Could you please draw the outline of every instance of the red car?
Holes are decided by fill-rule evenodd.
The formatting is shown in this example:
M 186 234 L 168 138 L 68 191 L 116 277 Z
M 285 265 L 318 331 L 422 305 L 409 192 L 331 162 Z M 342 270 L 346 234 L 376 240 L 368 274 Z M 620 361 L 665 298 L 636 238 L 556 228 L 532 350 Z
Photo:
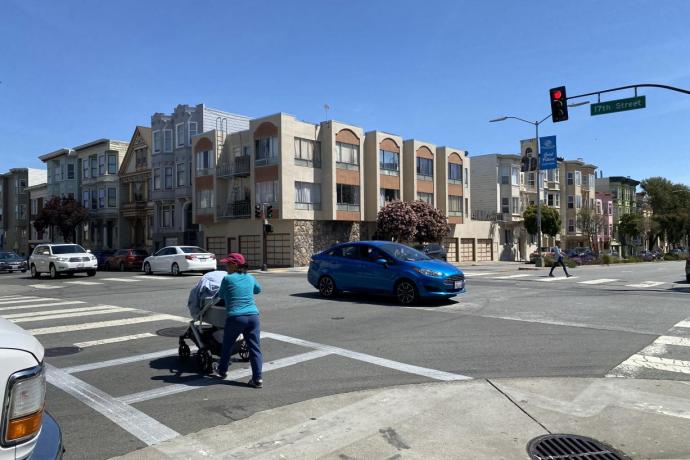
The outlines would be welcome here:
M 141 270 L 144 259 L 149 256 L 148 251 L 136 249 L 121 249 L 116 252 L 106 260 L 105 266 L 106 270 L 118 270 L 123 271 L 133 269 Z

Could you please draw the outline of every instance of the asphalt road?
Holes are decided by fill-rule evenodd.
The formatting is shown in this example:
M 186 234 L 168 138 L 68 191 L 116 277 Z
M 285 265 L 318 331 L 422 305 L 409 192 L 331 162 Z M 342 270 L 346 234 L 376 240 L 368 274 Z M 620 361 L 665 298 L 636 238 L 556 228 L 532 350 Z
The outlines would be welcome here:
M 684 282 L 684 261 L 573 268 L 574 277 L 549 279 L 546 270 L 517 271 L 515 266 L 468 267 L 468 294 L 448 302 L 401 308 L 391 299 L 346 294 L 335 300 L 321 299 L 300 272 L 256 274 L 265 290 L 257 299 L 262 313 L 265 389 L 257 390 L 246 386 L 248 363 L 234 362 L 230 369 L 238 379 L 227 383 L 199 377 L 192 363 L 181 363 L 176 355 L 177 339 L 166 335 L 185 326 L 187 296 L 198 275 L 145 277 L 138 273 L 100 273 L 94 278 L 81 277 L 33 280 L 24 274 L 0 274 L 0 314 L 33 332 L 50 352 L 75 353 L 45 358 L 50 367 L 47 407 L 63 427 L 67 459 L 101 459 L 123 454 L 155 442 L 248 417 L 256 412 L 326 395 L 397 385 L 469 378 L 609 376 L 660 379 L 690 380 L 690 350 L 686 341 L 667 338 L 690 335 L 690 285 Z M 77 344 L 81 349 L 59 349 Z M 641 364 L 639 357 L 653 356 Z

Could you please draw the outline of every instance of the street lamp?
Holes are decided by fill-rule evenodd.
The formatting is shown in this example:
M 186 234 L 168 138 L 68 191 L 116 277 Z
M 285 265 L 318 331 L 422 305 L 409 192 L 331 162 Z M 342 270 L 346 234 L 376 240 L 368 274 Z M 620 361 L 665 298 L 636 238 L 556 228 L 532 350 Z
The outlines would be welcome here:
M 538 257 L 535 263 L 537 267 L 543 266 L 543 262 L 541 247 L 542 242 L 541 219 L 541 197 L 543 186 L 541 182 L 541 169 L 539 137 L 539 125 L 551 116 L 551 114 L 549 114 L 541 120 L 532 122 L 519 117 L 511 116 L 504 116 L 490 120 L 488 122 L 500 122 L 509 119 L 513 119 L 527 123 L 535 126 L 535 137 L 537 166 L 537 226 L 538 248 Z M 569 104 L 568 107 L 577 107 L 591 103 L 588 101 L 582 101 L 573 104 Z

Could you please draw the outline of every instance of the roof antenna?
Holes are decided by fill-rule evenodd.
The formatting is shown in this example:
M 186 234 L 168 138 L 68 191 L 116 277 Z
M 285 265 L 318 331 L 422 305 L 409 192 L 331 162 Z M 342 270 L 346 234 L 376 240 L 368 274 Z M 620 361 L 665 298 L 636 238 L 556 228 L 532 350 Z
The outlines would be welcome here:
M 325 121 L 328 121 L 328 111 L 329 111 L 331 107 L 327 104 L 324 104 L 323 109 L 324 107 L 325 115 Z

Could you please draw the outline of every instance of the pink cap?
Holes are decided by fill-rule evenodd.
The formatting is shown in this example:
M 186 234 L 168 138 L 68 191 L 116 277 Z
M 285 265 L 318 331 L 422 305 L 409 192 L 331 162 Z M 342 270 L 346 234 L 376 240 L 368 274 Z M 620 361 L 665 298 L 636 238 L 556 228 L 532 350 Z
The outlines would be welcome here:
M 227 257 L 220 260 L 221 263 L 232 264 L 239 266 L 245 265 L 246 261 L 245 262 L 245 257 L 240 253 L 229 253 Z

